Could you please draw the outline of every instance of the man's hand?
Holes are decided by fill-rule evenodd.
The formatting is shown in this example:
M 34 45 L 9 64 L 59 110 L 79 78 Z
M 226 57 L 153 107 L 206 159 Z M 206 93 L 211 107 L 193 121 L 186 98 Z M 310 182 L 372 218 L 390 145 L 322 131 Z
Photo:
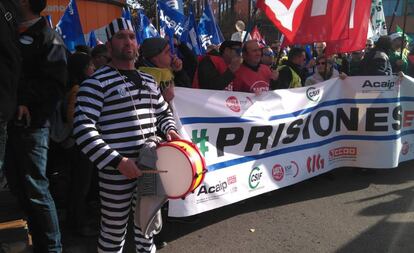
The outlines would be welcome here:
M 167 141 L 171 141 L 178 140 L 182 139 L 180 135 L 174 130 L 169 130 L 166 136 L 167 140 Z
M 275 81 L 278 79 L 279 75 L 279 71 L 276 69 L 272 70 L 272 72 L 271 79 Z
M 18 108 L 17 113 L 17 117 L 18 121 L 24 120 L 22 121 L 25 122 L 25 123 L 24 127 L 28 127 L 30 126 L 31 118 L 30 112 L 27 106 L 21 105 L 19 105 Z
M 229 68 L 232 73 L 235 73 L 240 67 L 242 62 L 242 58 L 239 56 L 232 58 L 231 62 L 228 68 Z
M 339 78 L 342 80 L 344 80 L 348 77 L 345 73 L 341 72 L 340 71 Z
M 172 59 L 171 65 L 171 69 L 176 72 L 179 71 L 181 71 L 183 66 L 182 62 L 181 58 L 180 60 L 175 54 Z
M 118 170 L 125 176 L 130 179 L 133 179 L 138 177 L 142 175 L 142 171 L 139 169 L 135 163 L 135 162 L 128 158 L 124 157 L 121 161 L 118 166 Z
M 174 90 L 174 86 L 175 88 L 174 84 L 170 84 L 167 88 L 166 87 L 162 93 L 162 95 L 164 99 L 166 102 L 170 102 L 174 97 L 175 95 Z

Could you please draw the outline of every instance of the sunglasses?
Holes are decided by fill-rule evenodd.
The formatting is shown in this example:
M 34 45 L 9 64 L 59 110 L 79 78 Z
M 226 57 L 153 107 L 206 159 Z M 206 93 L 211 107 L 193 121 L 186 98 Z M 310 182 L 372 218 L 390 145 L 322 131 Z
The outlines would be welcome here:
M 274 52 L 270 51 L 266 51 L 268 52 L 263 52 L 263 55 L 266 56 L 274 56 L 275 55 Z
M 366 47 L 372 47 L 374 45 L 372 44 L 366 44 Z
M 317 66 L 322 65 L 326 65 L 326 62 L 317 62 L 316 64 Z

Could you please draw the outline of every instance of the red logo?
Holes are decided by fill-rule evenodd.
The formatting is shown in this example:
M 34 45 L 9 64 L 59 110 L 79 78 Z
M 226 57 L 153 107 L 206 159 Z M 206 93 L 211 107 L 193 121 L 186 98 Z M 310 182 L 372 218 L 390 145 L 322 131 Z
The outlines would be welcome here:
M 405 141 L 402 146 L 401 152 L 404 156 L 405 155 L 409 152 L 410 146 L 408 142 L 406 141 Z
M 315 170 L 323 169 L 325 163 L 323 157 L 322 160 L 320 154 L 317 155 L 314 155 L 310 157 L 307 158 L 307 169 L 309 173 L 314 172 L 315 172 Z
M 236 175 L 232 175 L 234 176 L 227 177 L 227 183 L 228 185 L 236 183 L 237 181 Z
M 272 169 L 272 174 L 273 178 L 277 181 L 281 181 L 283 179 L 284 175 L 284 169 L 280 164 L 276 164 Z
M 340 148 L 331 149 L 329 152 L 329 160 L 332 160 L 340 158 L 355 158 L 357 155 L 357 147 L 338 147 Z
M 236 112 L 240 112 L 241 109 L 240 104 L 237 98 L 238 97 L 233 96 L 229 96 L 231 97 L 228 97 L 226 101 L 227 107 L 231 109 L 232 111 Z

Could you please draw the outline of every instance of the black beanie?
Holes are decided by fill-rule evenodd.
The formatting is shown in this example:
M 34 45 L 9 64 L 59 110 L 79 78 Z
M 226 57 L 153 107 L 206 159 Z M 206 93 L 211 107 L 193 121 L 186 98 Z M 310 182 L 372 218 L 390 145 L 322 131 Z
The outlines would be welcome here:
M 151 38 L 145 39 L 140 48 L 141 55 L 148 60 L 155 56 L 156 56 L 161 53 L 168 44 L 168 42 L 166 39 L 157 37 L 159 38 Z

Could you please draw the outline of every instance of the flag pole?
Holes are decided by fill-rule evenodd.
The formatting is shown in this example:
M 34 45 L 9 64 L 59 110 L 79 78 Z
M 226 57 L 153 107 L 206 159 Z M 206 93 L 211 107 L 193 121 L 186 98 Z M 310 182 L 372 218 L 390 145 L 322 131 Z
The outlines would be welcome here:
M 155 0 L 155 16 L 156 28 L 159 32 L 160 31 L 159 22 L 158 7 L 158 0 Z
M 402 60 L 403 58 L 403 54 L 405 46 L 404 45 L 406 41 L 405 37 L 406 33 L 406 23 L 408 12 L 408 0 L 406 0 L 405 3 L 404 17 L 403 24 L 402 42 L 401 48 L 400 59 Z
M 248 37 L 248 36 L 253 29 L 255 25 L 256 19 L 256 14 L 258 9 L 255 4 L 254 10 L 252 16 L 252 17 L 249 22 L 248 25 L 245 36 L 244 37 L 242 41 L 243 45 L 245 43 Z M 250 1 L 249 2 L 250 4 Z
M 393 14 L 391 20 L 390 25 L 388 30 L 388 34 L 392 33 L 391 32 L 392 26 L 396 15 L 396 11 L 397 12 L 400 1 L 401 0 L 397 0 L 397 2 L 395 6 Z

